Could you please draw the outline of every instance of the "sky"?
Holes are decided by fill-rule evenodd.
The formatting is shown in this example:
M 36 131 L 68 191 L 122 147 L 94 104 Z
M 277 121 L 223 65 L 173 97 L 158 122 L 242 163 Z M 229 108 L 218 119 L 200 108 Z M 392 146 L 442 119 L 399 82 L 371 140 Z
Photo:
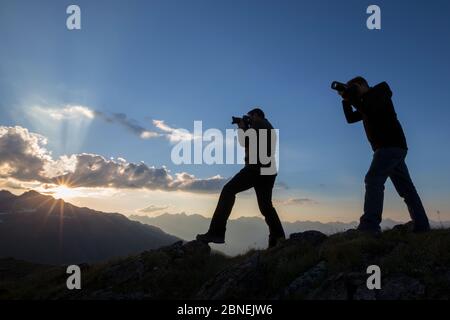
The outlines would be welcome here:
M 450 60 L 450 3 L 446 1 L 270 1 L 166 1 L 42 1 L 0 0 L 0 187 L 18 193 L 30 188 L 53 194 L 77 205 L 127 214 L 194 213 L 211 216 L 222 184 L 240 169 L 241 165 L 175 165 L 171 159 L 171 149 L 183 138 L 179 129 L 193 130 L 194 121 L 202 121 L 204 129 L 215 128 L 224 131 L 231 128 L 231 116 L 243 115 L 254 106 L 261 106 L 271 123 L 279 129 L 280 149 L 279 173 L 274 193 L 274 203 L 282 220 L 353 221 L 361 215 L 364 191 L 363 179 L 373 155 L 360 123 L 349 125 L 345 122 L 340 100 L 330 88 L 332 80 L 344 81 L 361 74 L 373 85 L 386 80 L 392 88 L 394 104 L 409 143 L 408 166 L 431 219 L 450 220 L 450 152 L 448 147 L 450 110 Z M 404 221 L 409 220 L 406 207 L 388 181 L 384 217 Z M 252 191 L 239 195 L 232 217 L 260 215 Z M 372 4 L 381 7 L 381 31 L 366 28 L 367 7 Z M 81 9 L 81 30 L 68 30 L 66 7 L 76 3 Z M 71 188 L 56 185 L 70 184 Z

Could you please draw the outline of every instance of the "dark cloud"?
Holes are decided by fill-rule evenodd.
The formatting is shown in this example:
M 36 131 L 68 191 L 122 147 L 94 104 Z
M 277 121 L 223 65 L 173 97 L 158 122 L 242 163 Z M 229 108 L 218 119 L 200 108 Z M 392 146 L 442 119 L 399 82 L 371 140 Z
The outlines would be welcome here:
M 28 189 L 28 187 L 15 180 L 5 179 L 1 179 L 0 177 L 0 186 L 1 188 L 5 188 L 19 190 L 24 190 Z
M 89 108 L 89 107 L 77 105 L 68 105 L 58 108 L 50 108 L 38 106 L 32 108 L 34 114 L 45 115 L 54 120 L 60 121 L 63 120 L 76 120 L 85 119 L 91 120 L 95 118 L 98 118 L 107 122 L 118 124 L 139 137 L 145 139 L 153 138 L 161 136 L 161 134 L 153 131 L 148 130 L 141 126 L 136 120 L 128 118 L 126 114 L 122 113 L 111 113 L 111 114 Z
M 150 131 L 141 126 L 136 120 L 128 118 L 126 114 L 122 113 L 117 113 L 107 114 L 103 112 L 99 111 L 93 111 L 96 117 L 98 117 L 110 123 L 116 123 L 122 126 L 132 133 L 139 136 L 141 138 L 146 139 L 161 136 L 161 134 L 153 131 Z
M 14 127 L 6 127 L 0 126 L 0 177 L 4 178 L 8 177 L 12 177 L 18 180 L 26 181 L 35 180 L 48 180 L 43 176 L 44 166 L 51 160 L 50 155 L 42 148 L 47 142 L 43 136 L 31 133 L 26 129 L 18 126 Z
M 117 160 L 108 160 L 101 156 L 93 154 L 80 154 L 75 156 L 77 157 L 76 166 L 74 171 L 53 179 L 55 183 L 61 183 L 62 180 L 74 187 L 100 187 L 123 188 L 143 188 L 153 190 L 179 190 L 195 192 L 217 192 L 224 183 L 224 179 L 219 176 L 203 179 L 199 179 L 194 176 L 187 173 L 182 173 L 171 175 L 168 169 L 164 167 L 158 168 L 148 166 L 142 162 L 137 164 L 127 162 L 123 159 Z
M 145 213 L 152 213 L 168 209 L 170 207 L 168 206 L 162 206 L 150 205 L 145 208 L 137 210 L 138 212 Z

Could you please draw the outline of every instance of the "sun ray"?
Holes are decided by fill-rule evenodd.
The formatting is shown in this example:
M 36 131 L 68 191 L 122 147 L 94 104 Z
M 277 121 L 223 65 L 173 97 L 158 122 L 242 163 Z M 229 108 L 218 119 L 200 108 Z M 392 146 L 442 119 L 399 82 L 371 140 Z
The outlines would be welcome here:
M 59 251 L 60 256 L 62 256 L 63 244 L 63 237 L 64 219 L 64 201 L 60 200 L 58 200 L 59 204 L 60 204 L 59 213 Z

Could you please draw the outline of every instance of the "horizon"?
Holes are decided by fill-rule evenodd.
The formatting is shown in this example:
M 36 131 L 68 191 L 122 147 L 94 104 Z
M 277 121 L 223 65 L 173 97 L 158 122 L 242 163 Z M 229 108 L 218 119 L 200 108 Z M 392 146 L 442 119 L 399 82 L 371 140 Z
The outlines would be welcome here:
M 210 223 L 210 218 L 200 214 L 174 213 L 164 213 L 152 216 L 146 215 L 138 215 L 126 216 L 118 212 L 104 212 L 85 207 L 75 206 L 60 198 L 56 198 L 50 195 L 41 194 L 34 190 L 29 190 L 19 195 L 15 195 L 7 190 L 0 190 L 3 199 L 8 200 L 0 202 L 2 206 L 0 224 L 3 229 L 2 235 L 8 237 L 8 231 L 11 225 L 13 231 L 16 227 L 25 228 L 32 228 L 28 231 L 32 234 L 37 231 L 37 237 L 47 234 L 56 236 L 51 242 L 60 248 L 65 247 L 70 253 L 69 247 L 77 243 L 72 240 L 77 239 L 83 242 L 93 234 L 92 228 L 99 228 L 99 232 L 112 225 L 118 228 L 125 228 L 130 231 L 143 232 L 149 237 L 153 238 L 150 243 L 134 242 L 134 246 L 138 246 L 143 250 L 158 243 L 182 240 L 189 242 Z M 265 247 L 267 243 L 265 232 L 267 228 L 264 219 L 258 216 L 240 216 L 229 220 L 227 226 L 228 238 L 225 244 L 209 244 L 211 248 L 228 256 L 234 256 L 245 253 L 252 249 L 260 249 Z M 321 233 L 327 235 L 339 234 L 355 228 L 357 221 L 331 221 L 327 222 L 303 220 L 295 221 L 281 221 L 289 240 L 293 234 L 300 234 L 304 232 Z M 405 225 L 405 221 L 396 221 L 385 217 L 381 224 L 382 230 L 402 230 L 410 224 Z M 23 251 L 19 250 L 9 253 L 28 259 L 41 259 L 34 254 L 34 250 Z M 434 230 L 442 230 L 450 226 L 450 221 L 429 221 Z M 62 251 L 53 252 L 53 257 L 45 256 L 53 261 L 62 255 Z M 114 230 L 100 237 L 107 242 Z M 13 232 L 9 237 L 17 237 L 17 233 Z M 132 237 L 134 232 L 125 232 Z M 117 239 L 119 244 L 124 240 Z M 10 247 L 1 249 L 8 251 Z M 87 226 L 89 231 L 83 231 Z M 30 225 L 27 221 L 34 221 Z M 35 244 L 28 244 L 28 248 Z M 58 219 L 48 219 L 52 217 Z
M 136 221 L 130 218 L 134 218 L 132 217 L 155 219 L 159 218 L 163 216 L 173 216 L 182 215 L 187 217 L 194 216 L 198 216 L 205 219 L 209 219 L 211 218 L 198 213 L 176 212 L 172 213 L 166 212 L 158 213 L 155 215 L 134 213 L 129 215 L 119 212 L 105 212 L 99 211 L 102 213 L 107 213 L 119 214 L 124 216 L 131 220 Z M 289 223 L 293 224 L 298 223 L 309 223 L 332 224 L 356 224 L 359 222 L 357 220 L 347 221 L 326 221 L 326 222 L 315 220 L 298 220 L 290 221 L 282 220 L 283 223 Z M 228 219 L 231 221 L 235 221 L 241 219 L 251 219 L 255 218 L 263 221 L 263 217 L 260 215 L 255 215 L 253 216 L 240 216 Z M 383 218 L 383 222 L 386 222 L 402 224 L 408 221 L 407 219 L 403 220 L 396 220 L 388 218 Z M 41 195 L 48 196 L 52 197 L 55 200 L 62 200 L 63 202 L 71 204 L 79 208 L 83 208 L 75 205 L 69 201 L 65 200 L 62 198 L 58 198 L 52 195 L 38 192 Z M 20 194 L 15 194 L 15 193 L 5 189 L 0 189 L 0 192 L 9 192 L 16 196 L 20 196 L 25 194 L 29 192 L 37 192 L 36 190 L 27 190 Z M 442 220 L 438 221 L 431 219 L 430 221 L 435 224 L 440 223 L 450 223 L 450 220 Z M 88 209 L 95 210 L 94 208 L 85 207 Z

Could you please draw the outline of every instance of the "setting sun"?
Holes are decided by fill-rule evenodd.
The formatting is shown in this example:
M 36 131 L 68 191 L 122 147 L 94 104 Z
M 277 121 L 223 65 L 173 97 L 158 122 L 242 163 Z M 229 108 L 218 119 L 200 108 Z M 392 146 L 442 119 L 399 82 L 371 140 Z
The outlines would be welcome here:
M 68 187 L 69 186 L 64 185 L 60 185 L 54 188 L 50 191 L 53 196 L 57 199 L 66 199 L 75 197 L 79 195 L 79 193 L 76 189 Z

